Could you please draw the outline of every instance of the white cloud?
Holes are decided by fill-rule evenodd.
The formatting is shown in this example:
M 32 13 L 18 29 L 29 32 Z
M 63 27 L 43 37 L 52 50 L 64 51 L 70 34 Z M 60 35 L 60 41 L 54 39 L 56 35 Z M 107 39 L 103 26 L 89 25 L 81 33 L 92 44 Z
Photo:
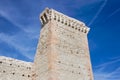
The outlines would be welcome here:
M 111 72 L 104 72 L 106 71 L 102 72 L 94 72 L 94 76 L 95 80 L 120 80 L 120 75 L 119 77 L 120 73 L 120 67 L 115 70 Z
M 12 18 L 10 14 L 12 13 L 8 12 L 7 13 L 5 11 L 0 10 L 0 15 L 2 16 L 17 27 L 20 28 L 23 32 L 26 32 L 24 34 L 26 34 L 28 37 L 32 39 L 37 39 L 39 35 L 39 30 L 38 30 L 38 27 L 40 29 L 39 27 L 41 26 L 35 22 L 36 20 L 35 19 L 37 19 L 37 17 L 31 18 L 31 20 L 28 20 L 28 18 L 25 18 L 25 19 L 23 18 L 24 21 L 27 21 L 28 20 L 29 21 L 28 24 L 25 25 L 24 24 L 21 24 L 19 20 L 16 20 L 16 19 L 20 19 L 20 18 L 15 18 L 15 17 L 13 18 L 13 17 Z M 22 15 L 19 15 L 23 17 Z M 39 20 L 39 17 L 38 17 L 38 20 Z M 30 17 L 29 18 L 30 19 Z M 25 19 L 26 19 L 26 20 Z M 18 21 L 19 21 L 19 22 Z
M 24 45 L 24 43 L 22 44 L 18 41 L 16 40 L 18 40 L 17 35 L 18 37 L 21 35 L 17 34 L 13 36 L 10 36 L 3 33 L 0 33 L 0 40 L 6 43 L 10 46 L 17 50 L 22 54 L 28 58 L 33 60 L 33 57 L 34 53 L 32 53 L 33 50 L 35 50 L 35 46 L 34 48 L 29 46 Z M 30 52 L 30 51 L 31 51 L 31 52 Z
M 6 19 L 11 23 L 20 29 L 20 31 L 15 34 L 11 36 L 12 35 L 8 35 L 4 33 L 0 33 L 0 42 L 2 41 L 6 43 L 10 46 L 17 50 L 23 55 L 29 58 L 29 59 L 33 59 L 34 54 L 36 46 L 33 44 L 31 43 L 35 43 L 32 41 L 36 41 L 34 40 L 38 39 L 39 35 L 40 27 L 39 23 L 41 23 L 37 20 L 39 20 L 39 15 L 34 15 L 32 12 L 33 16 L 26 16 L 23 14 L 21 14 L 25 12 L 20 11 L 21 9 L 19 8 L 18 10 L 18 6 L 14 7 L 16 6 L 11 4 L 13 4 L 12 2 L 8 7 L 8 5 L 6 6 L 0 5 L 1 6 L 0 11 L 0 15 L 4 17 Z M 30 7 L 32 6 L 30 5 L 29 5 Z M 41 8 L 40 6 L 39 10 Z M 34 6 L 36 6 L 35 4 Z M 26 43 L 27 41 L 27 45 Z M 9 7 L 10 6 L 12 7 Z M 32 44 L 29 44 L 30 43 Z
M 106 71 L 109 70 L 106 68 L 113 67 L 118 64 L 115 63 L 120 62 L 120 59 L 115 59 L 117 60 L 107 62 L 94 67 L 95 71 L 94 69 L 94 76 L 95 80 L 120 80 L 120 75 L 119 77 L 120 73 L 120 67 L 118 67 L 114 70 L 110 71 Z

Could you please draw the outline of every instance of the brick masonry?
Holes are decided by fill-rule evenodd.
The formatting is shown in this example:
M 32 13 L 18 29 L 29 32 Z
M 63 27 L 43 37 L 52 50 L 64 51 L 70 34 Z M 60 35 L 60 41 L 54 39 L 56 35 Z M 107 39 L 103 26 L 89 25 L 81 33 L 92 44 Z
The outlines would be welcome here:
M 26 62 L 14 59 L 1 56 L 0 59 L 0 80 L 32 80 L 32 74 L 33 72 L 32 67 L 33 63 L 29 62 Z

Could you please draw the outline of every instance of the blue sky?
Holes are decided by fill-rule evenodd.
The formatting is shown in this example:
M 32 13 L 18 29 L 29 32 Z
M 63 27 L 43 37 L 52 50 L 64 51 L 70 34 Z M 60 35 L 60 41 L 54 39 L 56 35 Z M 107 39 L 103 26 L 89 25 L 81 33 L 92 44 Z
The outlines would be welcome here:
M 39 14 L 47 7 L 52 8 L 63 13 L 67 15 L 75 18 L 86 23 L 87 26 L 91 28 L 88 37 L 89 42 L 91 59 L 93 67 L 94 76 L 95 80 L 120 80 L 120 29 L 120 1 L 118 0 L 0 0 L 0 56 L 6 56 L 22 60 L 29 61 L 33 61 L 37 45 L 41 27 L 40 28 Z

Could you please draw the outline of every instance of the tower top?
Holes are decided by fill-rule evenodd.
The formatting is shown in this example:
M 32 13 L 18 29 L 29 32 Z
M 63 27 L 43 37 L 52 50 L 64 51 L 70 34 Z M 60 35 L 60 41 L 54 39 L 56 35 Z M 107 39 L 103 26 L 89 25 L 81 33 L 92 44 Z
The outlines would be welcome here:
M 52 20 L 54 20 L 63 24 L 71 27 L 81 32 L 88 33 L 90 29 L 91 28 L 89 28 L 82 22 L 70 17 L 63 14 L 53 9 L 46 8 L 40 15 L 40 19 L 43 26 L 47 23 Z

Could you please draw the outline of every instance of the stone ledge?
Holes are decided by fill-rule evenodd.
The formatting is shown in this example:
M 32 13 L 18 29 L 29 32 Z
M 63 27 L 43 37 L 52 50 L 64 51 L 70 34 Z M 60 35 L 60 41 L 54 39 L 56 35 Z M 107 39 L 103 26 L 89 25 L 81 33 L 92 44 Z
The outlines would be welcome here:
M 24 61 L 11 58 L 2 56 L 0 56 L 0 62 L 11 63 L 12 61 L 12 63 L 20 65 L 20 64 L 24 66 L 27 66 L 32 67 L 33 63 L 31 62 L 26 62 Z
M 70 17 L 63 14 L 55 10 L 46 8 L 40 15 L 40 19 L 43 26 L 47 23 L 52 20 L 55 20 L 56 22 L 60 22 L 60 23 L 72 28 L 77 30 L 81 32 L 88 33 L 90 29 L 91 28 L 89 28 L 82 22 Z

